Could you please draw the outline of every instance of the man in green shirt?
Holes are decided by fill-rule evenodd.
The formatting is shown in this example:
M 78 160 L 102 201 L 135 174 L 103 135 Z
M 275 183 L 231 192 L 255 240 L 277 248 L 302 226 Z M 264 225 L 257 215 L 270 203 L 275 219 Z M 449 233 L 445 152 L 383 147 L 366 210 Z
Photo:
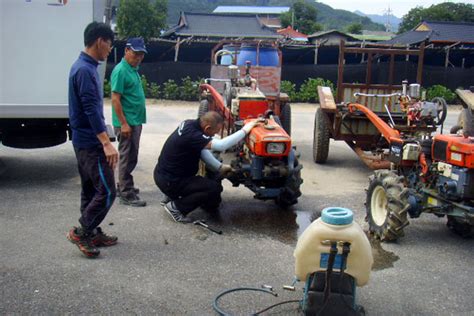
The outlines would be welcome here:
M 113 124 L 119 141 L 119 179 L 117 191 L 122 204 L 139 207 L 146 206 L 146 202 L 138 197 L 139 190 L 134 185 L 133 177 L 131 174 L 138 162 L 139 143 L 142 130 L 142 124 L 146 123 L 145 95 L 143 89 L 140 76 L 138 72 L 138 68 L 144 57 L 147 52 L 143 38 L 131 38 L 127 41 L 124 57 L 120 63 L 116 65 L 111 74 L 112 106 L 113 106 L 112 113 Z

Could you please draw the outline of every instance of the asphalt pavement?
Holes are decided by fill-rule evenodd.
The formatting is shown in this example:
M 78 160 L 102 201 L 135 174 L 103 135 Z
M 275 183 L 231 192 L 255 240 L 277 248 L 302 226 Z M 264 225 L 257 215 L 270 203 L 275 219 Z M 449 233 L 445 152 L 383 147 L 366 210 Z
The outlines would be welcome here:
M 348 207 L 355 212 L 356 220 L 365 230 L 365 190 L 371 173 L 345 143 L 331 141 L 329 159 L 325 165 L 316 165 L 312 159 L 312 140 L 315 105 L 301 104 L 293 106 L 293 140 L 301 154 L 303 184 L 300 202 L 289 210 L 281 210 L 272 202 L 257 201 L 246 187 L 233 187 L 226 181 L 220 214 L 211 217 L 199 210 L 191 215 L 196 219 L 203 219 L 224 233 L 219 235 L 198 226 L 173 222 L 159 205 L 162 195 L 153 182 L 152 172 L 165 139 L 184 118 L 196 118 L 198 103 L 159 103 L 148 107 L 148 122 L 144 127 L 138 166 L 134 173 L 135 181 L 148 205 L 145 209 L 120 205 L 117 200 L 102 225 L 104 230 L 119 237 L 119 245 L 103 249 L 99 259 L 86 259 L 66 238 L 67 229 L 78 224 L 80 183 L 71 142 L 52 148 L 33 150 L 22 150 L 0 147 L 0 314 L 38 314 L 45 315 L 68 314 L 102 314 L 215 315 L 211 305 L 214 297 L 223 290 L 236 287 L 259 287 L 263 284 L 271 285 L 279 294 L 278 298 L 262 293 L 233 293 L 222 300 L 222 307 L 234 314 L 248 314 L 280 301 L 301 298 L 303 284 L 297 284 L 296 292 L 284 292 L 281 286 L 292 283 L 294 272 L 293 253 L 298 237 L 323 208 L 330 206 Z M 363 305 L 368 315 L 474 315 L 473 289 L 474 255 L 473 239 L 461 239 L 446 228 L 446 219 L 424 214 L 420 219 L 413 219 L 405 230 L 406 236 L 395 243 L 372 243 L 375 263 L 368 285 L 357 290 L 357 303 Z M 270 311 L 274 315 L 300 315 L 297 304 L 287 304 Z M 450 111 L 445 130 L 455 123 L 458 111 Z M 110 107 L 106 106 L 106 118 L 110 122 Z

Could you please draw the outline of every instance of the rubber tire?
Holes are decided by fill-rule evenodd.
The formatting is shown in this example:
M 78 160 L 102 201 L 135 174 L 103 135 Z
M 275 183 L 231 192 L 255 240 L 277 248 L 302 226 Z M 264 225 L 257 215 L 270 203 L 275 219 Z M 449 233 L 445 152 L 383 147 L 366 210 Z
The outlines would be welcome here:
M 409 224 L 407 217 L 407 211 L 409 206 L 403 193 L 404 191 L 403 178 L 388 170 L 377 170 L 374 175 L 369 178 L 369 187 L 367 191 L 366 206 L 367 215 L 366 219 L 369 225 L 369 231 L 377 238 L 383 241 L 394 241 L 404 236 L 403 228 Z M 380 199 L 384 204 L 378 212 L 380 217 L 380 210 L 387 212 L 384 218 L 381 217 L 377 218 L 377 210 L 373 211 L 373 199 Z
M 282 192 L 275 200 L 275 203 L 282 208 L 285 209 L 292 205 L 297 204 L 298 200 L 302 193 L 301 192 L 300 187 L 304 180 L 301 177 L 301 167 L 297 172 L 293 173 L 291 177 L 287 179 L 284 190 Z M 295 159 L 295 168 L 300 165 L 297 159 Z
M 327 161 L 329 150 L 330 137 L 330 133 L 325 115 L 325 114 L 321 108 L 317 108 L 315 115 L 314 125 L 313 142 L 313 159 L 315 163 L 323 164 Z
M 450 132 L 450 134 L 457 134 L 459 130 L 462 130 L 463 128 L 463 126 L 459 125 L 453 125 L 455 126 L 451 127 Z
M 470 225 L 467 223 L 458 221 L 455 216 L 448 216 L 447 226 L 451 231 L 460 236 L 464 238 L 470 238 L 474 236 L 474 226 Z
M 444 122 L 447 116 L 447 103 L 444 98 L 440 97 L 434 97 L 431 102 L 440 104 L 442 108 L 442 113 L 440 117 L 439 115 L 439 111 L 438 114 L 437 119 L 435 122 L 436 125 L 442 125 Z
M 209 104 L 208 100 L 204 99 L 200 101 L 200 103 L 198 111 L 198 118 L 202 117 L 203 115 L 209 111 Z
M 281 105 L 280 112 L 280 116 L 281 124 L 283 128 L 287 133 L 287 134 L 291 136 L 291 114 L 292 114 L 291 110 L 291 106 L 289 103 L 285 103 Z

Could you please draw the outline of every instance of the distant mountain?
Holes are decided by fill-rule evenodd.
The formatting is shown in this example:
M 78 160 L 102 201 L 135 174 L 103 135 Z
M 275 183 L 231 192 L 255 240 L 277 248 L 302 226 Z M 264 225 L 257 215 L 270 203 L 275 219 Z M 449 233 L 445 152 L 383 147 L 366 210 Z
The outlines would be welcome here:
M 392 14 L 388 16 L 386 14 L 382 15 L 372 14 L 366 14 L 358 10 L 357 9 L 354 13 L 361 16 L 367 17 L 373 22 L 378 23 L 384 25 L 388 22 L 388 18 L 389 16 L 390 23 L 392 27 L 392 32 L 397 32 L 402 19 L 397 17 Z
M 175 25 L 178 21 L 180 11 L 210 13 L 218 6 L 279 6 L 286 6 L 291 7 L 293 0 L 205 0 L 168 0 L 168 16 L 167 21 L 169 25 Z M 317 10 L 317 22 L 322 24 L 326 30 L 333 29 L 343 30 L 349 25 L 355 23 L 361 23 L 364 30 L 381 31 L 385 29 L 383 25 L 371 21 L 370 18 L 353 13 L 345 10 L 338 10 L 319 2 L 314 2 L 314 0 L 305 0 L 310 4 L 315 6 Z

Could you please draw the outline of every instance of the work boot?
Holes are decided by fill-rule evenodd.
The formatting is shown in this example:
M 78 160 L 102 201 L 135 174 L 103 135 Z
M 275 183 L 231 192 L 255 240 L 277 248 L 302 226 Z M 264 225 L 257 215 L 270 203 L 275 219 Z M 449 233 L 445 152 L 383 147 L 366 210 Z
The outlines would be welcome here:
M 90 234 L 86 234 L 82 228 L 73 227 L 67 235 L 67 239 L 72 243 L 75 244 L 84 255 L 89 258 L 95 258 L 100 255 L 100 250 L 98 249 L 92 243 Z
M 116 245 L 118 241 L 118 239 L 116 236 L 110 235 L 105 234 L 100 227 L 97 227 L 95 231 L 93 233 L 91 237 L 92 241 L 92 244 L 97 247 L 106 247 Z
M 164 205 L 164 208 L 166 211 L 172 218 L 175 222 L 188 223 L 192 222 L 192 220 L 185 215 L 180 212 L 176 207 L 173 201 L 170 201 Z
M 126 197 L 122 196 L 120 196 L 120 203 L 126 205 L 128 205 L 134 207 L 143 207 L 147 205 L 146 201 L 142 200 L 135 194 L 130 194 Z

